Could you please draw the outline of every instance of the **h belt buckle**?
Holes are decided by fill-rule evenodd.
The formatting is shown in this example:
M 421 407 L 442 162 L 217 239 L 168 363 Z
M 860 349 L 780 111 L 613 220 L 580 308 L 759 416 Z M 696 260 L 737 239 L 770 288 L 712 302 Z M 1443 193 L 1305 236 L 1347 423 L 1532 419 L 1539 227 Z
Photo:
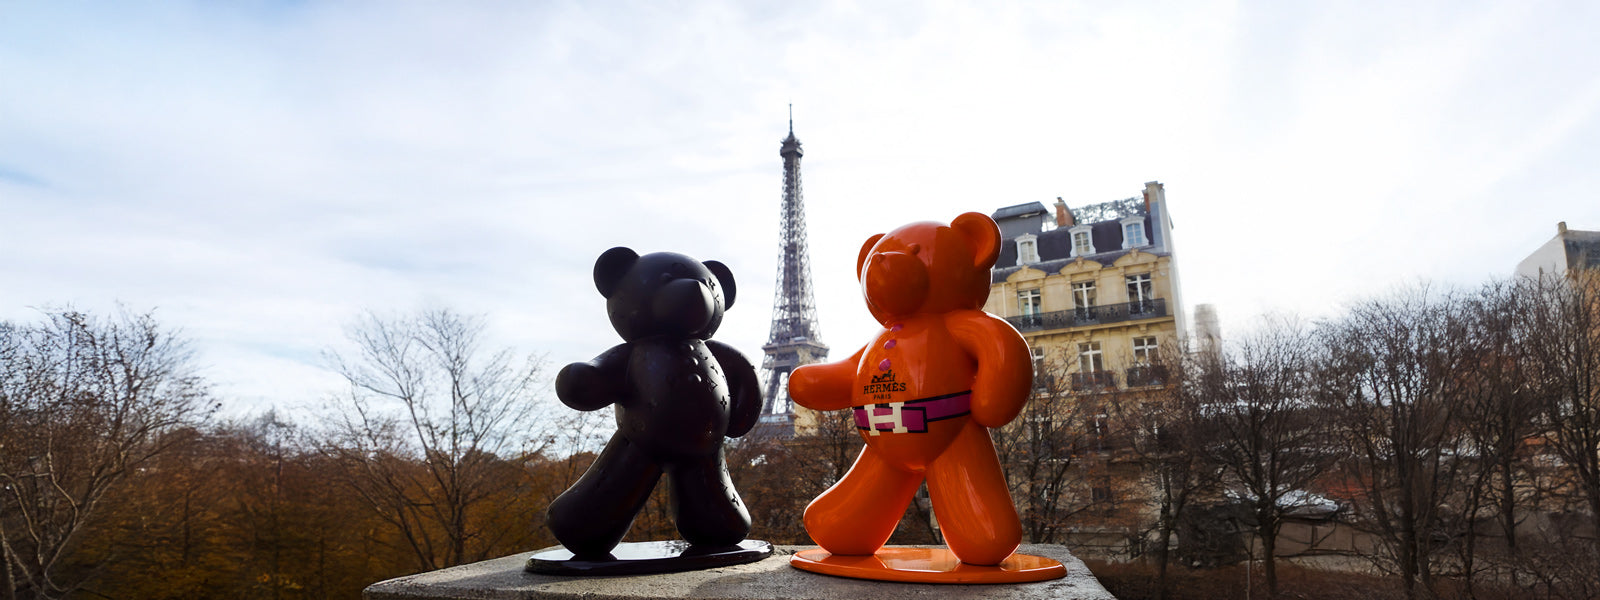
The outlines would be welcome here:
M 873 404 L 865 410 L 865 414 L 869 435 L 874 436 L 880 435 L 884 432 L 877 427 L 881 424 L 893 426 L 886 431 L 894 433 L 907 433 L 910 429 L 903 423 L 903 408 L 904 402 L 893 402 L 885 404 Z M 884 406 L 891 411 L 887 414 L 879 415 L 877 409 Z
M 957 393 L 908 401 L 862 405 L 854 408 L 854 421 L 858 429 L 868 430 L 868 435 L 877 436 L 883 433 L 926 433 L 932 421 L 956 418 L 970 414 L 970 390 Z

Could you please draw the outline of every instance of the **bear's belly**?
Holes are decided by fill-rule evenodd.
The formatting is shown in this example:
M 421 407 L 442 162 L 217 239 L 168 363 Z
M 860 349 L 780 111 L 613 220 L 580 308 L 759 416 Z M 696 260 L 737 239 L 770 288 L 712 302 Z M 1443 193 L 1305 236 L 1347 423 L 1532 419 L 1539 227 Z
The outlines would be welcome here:
M 970 420 L 969 416 L 930 422 L 925 432 L 915 433 L 910 432 L 900 433 L 889 431 L 880 431 L 878 435 L 873 435 L 867 430 L 858 430 L 866 444 L 871 447 L 879 458 L 904 469 L 919 472 L 925 470 L 932 461 L 942 454 L 960 431 Z
M 701 340 L 640 343 L 630 358 L 629 373 L 633 394 L 617 405 L 616 416 L 620 432 L 652 454 L 664 457 L 714 454 L 719 450 L 727 429 L 729 414 L 728 386 L 715 358 Z
M 865 350 L 858 367 L 852 401 L 855 422 L 863 439 L 877 451 L 880 457 L 912 470 L 920 470 L 941 453 L 970 419 L 970 391 L 975 373 L 975 365 L 945 329 L 941 318 L 924 317 L 888 324 Z
M 888 325 L 865 349 L 858 364 L 852 402 L 853 406 L 911 401 L 957 393 L 970 390 L 976 373 L 976 365 L 945 328 L 940 317 L 922 317 Z

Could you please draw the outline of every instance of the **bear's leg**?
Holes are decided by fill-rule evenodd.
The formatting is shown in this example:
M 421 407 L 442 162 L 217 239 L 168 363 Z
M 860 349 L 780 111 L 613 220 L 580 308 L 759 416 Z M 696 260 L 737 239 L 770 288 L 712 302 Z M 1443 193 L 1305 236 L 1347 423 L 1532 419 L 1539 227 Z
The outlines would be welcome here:
M 832 554 L 845 555 L 870 555 L 877 551 L 890 537 L 923 479 L 922 473 L 900 469 L 884 461 L 869 446 L 864 449 L 854 465 L 844 478 L 813 501 L 805 510 L 804 521 L 807 532 L 818 545 Z
M 582 477 L 549 505 L 546 517 L 547 524 L 559 542 L 577 557 L 604 557 L 615 547 L 630 528 L 634 519 L 660 478 L 661 470 L 652 458 L 620 434 L 616 434 Z
M 987 429 L 969 420 L 947 449 L 931 463 L 928 473 L 929 492 L 935 515 L 951 551 L 964 563 L 980 565 L 996 565 L 1015 551 L 1021 541 L 1021 526 Z
M 678 530 L 685 540 L 696 546 L 716 547 L 733 545 L 744 539 L 750 530 L 750 516 L 740 500 L 727 471 L 721 450 L 715 455 L 668 465 L 667 471 L 671 484 L 672 505 Z

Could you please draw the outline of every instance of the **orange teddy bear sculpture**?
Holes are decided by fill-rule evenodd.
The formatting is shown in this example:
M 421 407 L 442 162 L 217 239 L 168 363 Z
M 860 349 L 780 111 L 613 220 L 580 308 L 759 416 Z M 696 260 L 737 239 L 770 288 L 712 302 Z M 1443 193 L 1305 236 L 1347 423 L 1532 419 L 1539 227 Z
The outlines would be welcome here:
M 966 212 L 949 225 L 920 221 L 868 239 L 859 252 L 857 271 L 869 311 L 884 327 L 870 343 L 843 361 L 798 367 L 790 378 L 789 391 L 796 404 L 822 412 L 854 407 L 855 422 L 867 445 L 844 478 L 809 504 L 804 516 L 805 529 L 821 548 L 835 555 L 872 555 L 887 541 L 924 478 L 950 552 L 967 565 L 997 565 L 1019 547 L 1022 530 L 987 428 L 1000 427 L 1016 418 L 1028 397 L 1032 378 L 1031 356 L 1025 341 L 1008 323 L 980 310 L 989 292 L 990 272 L 1002 244 L 997 224 L 984 214 Z

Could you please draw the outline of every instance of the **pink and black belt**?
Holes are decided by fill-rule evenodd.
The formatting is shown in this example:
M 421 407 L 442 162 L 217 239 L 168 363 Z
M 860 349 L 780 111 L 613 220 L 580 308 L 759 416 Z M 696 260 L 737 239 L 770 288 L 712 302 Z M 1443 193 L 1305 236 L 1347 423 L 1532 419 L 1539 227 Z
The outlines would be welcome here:
M 909 401 L 866 405 L 854 407 L 854 420 L 858 429 L 865 430 L 871 435 L 879 435 L 883 432 L 900 433 L 925 433 L 929 422 L 959 417 L 970 414 L 971 394 L 970 390 L 956 393 Z

